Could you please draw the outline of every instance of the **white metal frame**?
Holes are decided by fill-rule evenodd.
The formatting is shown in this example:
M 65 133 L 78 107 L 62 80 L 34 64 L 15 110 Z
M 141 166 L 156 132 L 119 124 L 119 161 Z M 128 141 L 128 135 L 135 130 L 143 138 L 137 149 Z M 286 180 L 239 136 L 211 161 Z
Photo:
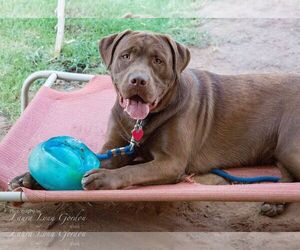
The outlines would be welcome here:
M 29 103 L 29 91 L 30 87 L 36 80 L 41 79 L 46 79 L 45 83 L 42 85 L 50 88 L 55 82 L 56 80 L 77 81 L 86 82 L 90 80 L 95 75 L 86 74 L 72 73 L 57 71 L 48 70 L 44 71 L 38 71 L 33 73 L 27 77 L 22 86 L 21 93 L 21 113 L 25 110 Z M 28 201 L 24 192 L 20 191 L 14 192 L 8 191 L 0 192 L 0 202 L 6 201 L 9 202 L 23 202 Z
M 36 80 L 45 78 L 47 79 L 44 84 L 44 86 L 51 87 L 54 82 L 59 79 L 61 80 L 72 81 L 78 81 L 85 82 L 90 80 L 95 75 L 83 74 L 75 73 L 71 73 L 59 71 L 45 70 L 47 71 L 39 71 L 35 72 L 27 77 L 22 86 L 21 93 L 21 112 L 23 112 L 27 106 L 29 102 L 28 101 L 28 95 L 30 86 L 36 81 Z

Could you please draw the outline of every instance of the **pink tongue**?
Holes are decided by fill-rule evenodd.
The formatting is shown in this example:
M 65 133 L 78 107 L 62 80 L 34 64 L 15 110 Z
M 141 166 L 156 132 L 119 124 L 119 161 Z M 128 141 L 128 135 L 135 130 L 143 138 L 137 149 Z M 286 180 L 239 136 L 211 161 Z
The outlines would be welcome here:
M 148 104 L 133 100 L 127 99 L 125 101 L 126 105 L 125 110 L 130 116 L 133 119 L 137 120 L 137 119 L 141 120 L 146 118 L 149 113 L 150 109 Z

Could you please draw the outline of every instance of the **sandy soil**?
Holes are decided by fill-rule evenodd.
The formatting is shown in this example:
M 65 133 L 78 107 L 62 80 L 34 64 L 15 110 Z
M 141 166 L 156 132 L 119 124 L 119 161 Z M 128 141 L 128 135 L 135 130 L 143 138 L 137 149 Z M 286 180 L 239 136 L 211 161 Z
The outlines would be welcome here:
M 181 231 L 296 231 L 300 231 L 300 213 L 299 204 L 291 204 L 283 215 L 276 218 L 267 218 L 259 214 L 259 203 L 189 202 L 175 202 L 173 203 L 129 203 L 65 204 L 63 208 L 59 208 L 60 204 L 48 204 L 31 208 L 15 209 L 4 204 L 0 204 L 0 231 L 36 231 L 45 230 L 54 219 L 58 221 L 49 231 Z M 227 74 L 273 72 L 300 72 L 300 25 L 298 20 L 294 19 L 209 19 L 198 29 L 208 32 L 212 39 L 209 46 L 201 48 L 191 47 L 192 55 L 191 67 L 209 70 L 214 72 Z M 64 217 L 68 217 L 70 221 L 65 221 Z
M 300 5 L 298 0 L 249 0 L 245 1 L 241 0 L 216 0 L 210 1 L 208 0 L 199 11 L 198 13 L 201 17 L 212 18 L 276 18 L 300 18 Z
M 210 37 L 210 46 L 201 48 L 191 48 L 192 54 L 190 67 L 202 69 L 222 74 L 266 73 L 300 73 L 300 24 L 299 19 L 244 19 L 207 19 L 200 28 L 200 30 L 208 33 Z

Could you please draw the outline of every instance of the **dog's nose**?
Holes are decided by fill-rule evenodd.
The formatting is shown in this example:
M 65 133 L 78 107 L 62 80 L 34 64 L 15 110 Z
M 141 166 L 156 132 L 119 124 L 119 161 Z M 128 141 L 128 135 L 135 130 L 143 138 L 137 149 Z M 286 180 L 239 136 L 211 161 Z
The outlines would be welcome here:
M 148 84 L 149 80 L 149 76 L 148 78 L 147 74 L 139 72 L 140 73 L 132 73 L 129 78 L 129 83 L 133 85 L 139 85 L 143 86 Z

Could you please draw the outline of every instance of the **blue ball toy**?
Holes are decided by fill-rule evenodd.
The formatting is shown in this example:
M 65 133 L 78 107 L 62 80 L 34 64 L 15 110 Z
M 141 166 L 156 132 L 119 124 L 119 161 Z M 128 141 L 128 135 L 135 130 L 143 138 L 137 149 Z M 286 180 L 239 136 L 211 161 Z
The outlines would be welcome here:
M 143 135 L 142 124 L 143 121 L 137 120 L 133 130 L 132 131 L 132 137 L 129 144 L 125 146 L 108 150 L 104 153 L 100 154 L 96 154 L 88 148 L 85 144 L 78 140 L 69 136 L 60 136 L 51 138 L 48 140 L 37 145 L 31 152 L 28 162 L 29 171 L 32 177 L 44 188 L 48 190 L 82 190 L 82 186 L 81 181 L 85 173 L 91 170 L 101 168 L 101 160 L 108 160 L 119 155 L 130 155 L 134 153 L 134 148 L 141 139 Z
M 29 162 L 28 164 L 30 173 L 37 182 L 44 188 L 48 190 L 82 190 L 81 180 L 84 174 L 88 171 L 100 168 L 101 164 L 96 154 L 91 151 L 85 144 L 78 140 L 68 136 L 58 136 L 50 139 L 37 145 L 32 151 L 29 157 Z

